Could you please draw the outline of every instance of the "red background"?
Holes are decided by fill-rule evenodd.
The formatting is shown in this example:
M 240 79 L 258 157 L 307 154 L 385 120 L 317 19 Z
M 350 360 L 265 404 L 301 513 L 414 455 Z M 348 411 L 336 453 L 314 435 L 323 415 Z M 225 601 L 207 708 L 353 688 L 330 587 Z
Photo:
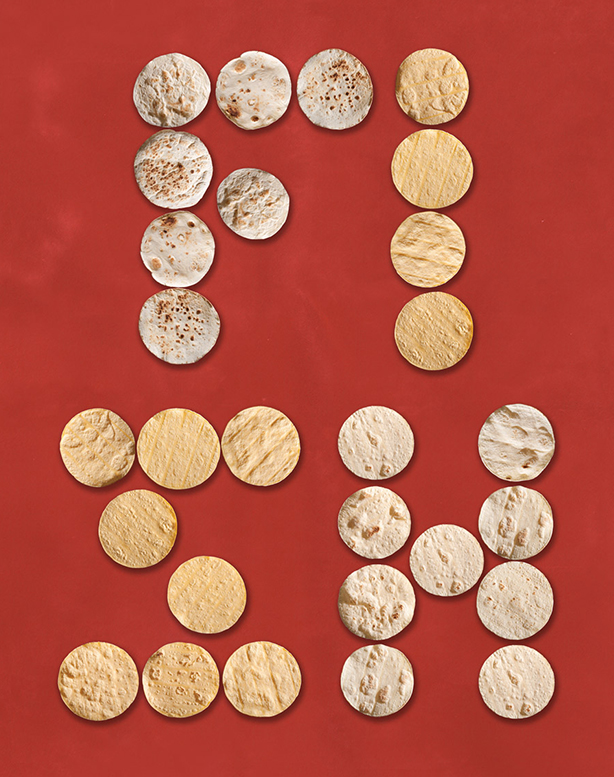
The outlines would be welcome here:
M 531 1 L 327 2 L 114 2 L 70 2 L 10 4 L 2 13 L 3 51 L 2 394 L 3 550 L 2 773 L 10 774 L 397 775 L 612 774 L 612 513 L 612 147 L 612 4 Z M 367 484 L 344 469 L 336 450 L 337 431 L 350 412 L 369 404 L 387 404 L 407 417 L 416 435 L 416 453 L 407 470 L 387 483 L 409 503 L 413 521 L 410 543 L 388 561 L 408 574 L 408 547 L 423 529 L 440 522 L 456 522 L 476 534 L 479 507 L 502 484 L 480 464 L 476 443 L 481 424 L 494 408 L 519 401 L 545 411 L 555 430 L 558 448 L 550 467 L 533 483 L 555 508 L 555 537 L 534 563 L 550 578 L 556 597 L 554 617 L 528 644 L 545 653 L 557 675 L 556 695 L 544 713 L 522 722 L 499 719 L 482 704 L 476 685 L 481 663 L 504 642 L 483 628 L 475 612 L 475 591 L 440 602 L 417 588 L 416 618 L 391 644 L 407 653 L 416 671 L 415 695 L 403 711 L 387 719 L 371 720 L 350 709 L 339 691 L 339 672 L 348 654 L 365 643 L 345 629 L 337 616 L 336 597 L 342 579 L 365 562 L 346 548 L 337 535 L 336 512 L 348 494 Z M 199 59 L 214 83 L 221 66 L 245 50 L 260 49 L 280 57 L 295 78 L 309 56 L 332 45 L 345 48 L 366 63 L 376 94 L 368 120 L 353 130 L 333 133 L 310 125 L 293 98 L 286 116 L 268 129 L 248 133 L 227 122 L 212 99 L 203 114 L 185 129 L 203 138 L 215 161 L 212 186 L 194 212 L 209 224 L 218 243 L 213 269 L 197 287 L 220 311 L 223 333 L 211 354 L 193 367 L 165 366 L 143 347 L 136 328 L 140 306 L 158 287 L 140 261 L 139 244 L 146 225 L 161 212 L 138 192 L 131 169 L 136 149 L 155 130 L 140 119 L 131 101 L 133 81 L 147 60 L 175 50 Z M 388 255 L 391 235 L 413 208 L 394 189 L 388 168 L 397 143 L 419 127 L 398 109 L 393 91 L 397 66 L 410 52 L 428 46 L 454 52 L 468 69 L 472 91 L 464 112 L 444 128 L 458 136 L 474 156 L 475 176 L 468 195 L 447 211 L 463 229 L 469 247 L 464 268 L 444 289 L 460 297 L 473 313 L 476 331 L 470 354 L 454 369 L 429 375 L 408 365 L 397 352 L 392 333 L 398 310 L 418 292 L 395 275 Z M 62 427 L 77 411 L 106 406 L 123 416 L 136 434 L 151 415 L 170 406 L 188 407 L 204 414 L 221 434 L 228 420 L 242 408 L 260 403 L 280 408 L 297 424 L 304 449 L 293 476 L 275 488 L 255 489 L 237 481 L 222 462 L 207 484 L 188 492 L 157 490 L 136 465 L 125 480 L 101 490 L 81 486 L 67 474 L 57 450 Z M 221 693 L 206 713 L 183 722 L 165 719 L 150 708 L 141 692 L 127 714 L 101 725 L 77 719 L 64 706 L 55 687 L 58 668 L 67 653 L 82 642 L 105 639 L 127 649 L 141 670 L 149 655 L 169 640 L 193 640 L 209 649 L 220 667 L 240 644 L 260 638 L 280 642 L 300 661 L 304 683 L 298 702 L 276 720 L 255 720 L 238 715 Z M 170 499 L 179 516 L 179 536 L 171 556 L 154 568 L 138 572 L 118 567 L 104 554 L 97 540 L 98 517 L 111 497 L 133 488 L 154 488 Z M 248 607 L 235 627 L 219 636 L 188 633 L 170 614 L 164 596 L 169 575 L 186 558 L 203 554 L 223 556 L 240 570 L 248 588 Z M 243 166 L 263 167 L 279 177 L 291 195 L 291 216 L 277 237 L 261 242 L 242 240 L 223 226 L 215 207 L 215 188 L 230 171 Z M 485 549 L 487 570 L 497 559 Z

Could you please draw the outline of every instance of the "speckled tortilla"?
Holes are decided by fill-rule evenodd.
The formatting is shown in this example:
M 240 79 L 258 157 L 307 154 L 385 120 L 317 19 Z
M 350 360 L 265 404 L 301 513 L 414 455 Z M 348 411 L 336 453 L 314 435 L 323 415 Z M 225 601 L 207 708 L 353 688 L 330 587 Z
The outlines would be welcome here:
M 368 71 L 361 61 L 351 54 L 341 49 L 329 49 L 320 52 L 309 59 L 300 71 L 297 84 L 297 93 L 299 104 L 303 112 L 312 123 L 318 126 L 334 130 L 348 129 L 362 122 L 369 112 L 373 98 L 373 87 Z
M 448 52 L 438 49 L 424 49 L 414 52 L 403 61 L 398 70 L 396 81 L 396 96 L 401 109 L 417 122 L 429 125 L 445 123 L 456 117 L 464 107 L 468 97 L 469 83 L 466 70 L 456 57 Z
M 63 661 L 59 671 L 58 686 L 62 700 L 75 715 L 88 720 L 99 721 L 110 719 L 120 715 L 132 704 L 138 692 L 139 678 L 135 663 L 125 651 L 117 646 L 106 642 L 90 642 L 75 648 Z
M 173 642 L 163 646 L 150 657 L 145 666 L 142 679 L 143 690 L 147 700 L 154 709 L 163 715 L 174 718 L 186 718 L 200 713 L 206 709 L 216 697 L 219 687 L 219 671 L 211 655 L 201 646 L 183 642 Z
M 427 211 L 414 214 L 405 219 L 396 231 L 391 243 L 391 258 L 395 270 L 404 281 L 418 287 L 432 288 L 446 283 L 460 270 L 465 256 L 466 247 L 463 233 L 453 220 L 441 213 Z
M 226 225 L 238 235 L 252 240 L 269 238 L 278 232 L 286 221 L 289 210 L 289 195 L 281 182 L 272 174 L 262 170 L 253 168 L 243 168 L 234 171 L 221 182 L 217 192 L 217 203 L 219 214 Z
M 413 619 L 415 604 L 415 595 L 409 579 L 395 568 L 380 564 L 371 564 L 363 567 L 350 574 L 341 586 L 338 599 L 338 610 L 343 623 L 354 634 L 367 640 L 385 640 L 402 631 Z
M 463 144 L 452 135 L 441 130 L 419 130 L 401 142 L 395 151 L 392 162 L 392 176 L 395 187 L 404 198 L 419 208 L 434 209 L 446 207 L 456 202 L 467 192 L 473 176 L 473 164 L 470 154 Z
M 479 531 L 484 542 L 492 551 L 505 558 L 513 560 L 522 560 L 536 555 L 543 550 L 550 540 L 553 530 L 553 515 L 551 506 L 545 498 L 537 491 L 520 486 L 513 486 L 497 490 L 483 502 L 479 517 Z
M 404 501 L 395 493 L 389 489 L 376 486 L 372 486 L 357 491 L 345 500 L 338 514 L 338 527 L 340 535 L 346 545 L 359 555 L 368 558 L 379 559 L 387 557 L 401 548 L 409 536 L 411 525 L 410 513 Z
M 199 556 L 191 559 L 180 565 L 171 577 L 168 587 L 167 599 L 170 610 L 183 626 L 198 633 L 211 634 L 222 632 L 233 626 L 243 613 L 246 603 L 246 589 L 242 577 L 232 565 L 223 559 L 209 556 Z
M 552 698 L 555 686 L 555 676 L 550 664 L 538 651 L 523 645 L 512 645 L 503 647 L 496 651 L 484 662 L 479 675 L 479 690 L 485 704 L 499 716 L 512 719 L 521 719 L 531 717 L 544 709 Z
M 272 717 L 284 711 L 297 699 L 301 686 L 301 674 L 299 666 L 293 655 L 283 647 L 274 643 L 264 641 L 248 643 L 237 650 L 229 657 L 223 672 L 223 684 L 226 697 L 235 708 L 243 714 L 254 717 Z
M 473 320 L 467 307 L 454 296 L 441 292 L 428 292 L 419 295 L 408 302 L 400 312 L 395 325 L 395 341 L 402 356 L 415 367 L 431 371 L 447 369 L 458 363 L 467 354 L 473 338 Z
M 357 476 L 371 480 L 386 479 L 396 475 L 405 468 L 411 459 L 414 449 L 414 437 L 410 425 L 398 412 L 384 406 L 368 406 L 355 411 L 342 425 L 338 439 L 338 450 L 345 466 Z
M 141 430 L 137 443 L 137 453 L 139 462 L 146 475 L 159 485 L 174 490 L 188 489 L 200 485 L 212 475 L 219 461 L 220 447 L 218 436 L 211 424 L 199 414 L 187 409 L 173 408 L 160 412 L 147 421 Z
M 383 717 L 397 712 L 406 705 L 412 695 L 414 684 L 413 668 L 407 658 L 400 650 L 384 645 L 373 645 L 360 648 L 352 653 L 345 662 L 341 676 L 341 687 L 343 695 L 350 705 L 363 714 L 374 717 Z
M 74 478 L 85 485 L 96 487 L 107 486 L 123 478 L 130 470 L 133 464 L 135 455 L 133 434 L 125 421 L 112 411 L 102 408 L 92 408 L 79 413 L 70 420 L 62 432 L 60 443 L 60 451 L 62 459 L 67 469 Z
M 195 291 L 184 289 L 166 289 L 153 295 L 144 303 L 139 316 L 139 332 L 142 340 L 147 349 L 158 358 L 170 364 L 191 364 L 201 360 L 214 346 L 220 334 L 220 321 L 218 313 L 210 301 Z
M 410 553 L 410 567 L 416 581 L 428 593 L 439 596 L 455 596 L 464 593 L 477 583 L 483 570 L 484 562 L 484 555 L 477 539 L 469 532 L 460 526 L 449 524 L 441 524 L 429 528 L 416 539 Z
M 545 469 L 554 454 L 555 445 L 553 429 L 545 415 L 535 408 L 524 404 L 512 404 L 502 406 L 490 415 L 481 428 L 478 440 L 478 449 L 482 462 L 491 473 L 502 479 L 512 481 L 521 481 L 534 479 Z
M 173 547 L 177 533 L 177 518 L 171 505 L 162 496 L 147 490 L 134 490 L 120 494 L 107 505 L 100 518 L 98 531 L 100 541 L 105 553 L 117 563 L 130 568 L 145 568 L 156 564 L 166 557 Z
M 230 61 L 221 70 L 217 80 L 216 91 L 217 104 L 224 115 L 235 124 L 243 129 L 252 130 L 266 127 L 278 120 L 285 113 L 290 100 L 292 88 L 290 76 L 286 66 L 278 59 L 271 55 L 257 51 L 247 51 L 238 58 Z
M 300 452 L 300 439 L 294 424 L 282 412 L 272 408 L 261 406 L 255 406 L 241 411 L 229 421 L 224 432 L 221 443 L 223 456 L 232 473 L 242 481 L 257 486 L 270 486 L 280 482 L 289 476 L 298 463 Z
M 553 610 L 554 598 L 552 589 L 546 576 L 533 566 L 524 562 L 510 561 L 496 566 L 483 578 L 477 593 L 477 611 L 480 619 L 486 628 L 504 639 L 520 640 L 529 638 L 542 629 L 549 620 Z
M 200 281 L 210 269 L 215 254 L 215 244 L 213 236 L 206 224 L 189 211 L 179 211 L 161 216 L 150 223 L 143 236 L 140 249 L 143 262 L 156 281 L 162 285 L 176 287 L 188 287 Z
M 149 62 L 143 69 L 137 78 L 133 92 L 134 104 L 141 117 L 150 124 L 163 127 L 174 127 L 181 126 L 197 117 L 207 105 L 211 88 L 209 77 L 202 66 L 193 59 L 178 52 L 159 56 Z
M 187 132 L 169 130 L 160 131 L 146 140 L 136 154 L 134 168 L 136 181 L 141 191 L 150 202 L 162 208 L 177 209 L 193 206 L 201 200 L 211 181 L 213 170 L 211 157 L 207 148 L 199 138 Z

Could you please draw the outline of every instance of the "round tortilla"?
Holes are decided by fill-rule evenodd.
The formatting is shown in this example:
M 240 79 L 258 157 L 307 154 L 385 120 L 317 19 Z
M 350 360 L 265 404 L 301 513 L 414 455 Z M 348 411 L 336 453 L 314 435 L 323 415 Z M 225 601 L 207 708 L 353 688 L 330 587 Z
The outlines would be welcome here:
M 243 168 L 234 171 L 221 182 L 217 192 L 217 207 L 222 220 L 235 233 L 245 238 L 255 240 L 269 238 L 278 232 L 286 221 L 289 210 L 289 195 L 281 182 L 272 174 L 262 170 L 253 168 Z
M 189 211 L 178 211 L 160 216 L 150 223 L 143 236 L 140 249 L 142 260 L 154 279 L 162 285 L 182 288 L 191 286 L 200 281 L 210 269 L 215 254 L 215 244 L 213 236 L 206 224 Z
M 160 131 L 146 140 L 137 152 L 134 164 L 135 177 L 140 190 L 149 201 L 162 208 L 177 209 L 193 206 L 201 200 L 211 181 L 213 170 L 211 157 L 207 148 L 198 137 L 186 132 L 169 130 Z
M 406 504 L 396 493 L 386 488 L 374 486 L 359 490 L 346 499 L 340 510 L 338 517 L 338 527 L 341 538 L 349 548 L 362 557 L 374 559 L 380 559 L 391 555 L 401 548 L 407 540 L 411 529 L 411 518 Z
M 341 689 L 346 700 L 353 708 L 366 715 L 373 717 L 381 717 L 393 714 L 406 705 L 412 695 L 414 684 L 413 669 L 408 659 L 400 650 L 384 645 L 373 645 L 360 648 L 353 652 L 344 663 L 341 678 Z
M 90 642 L 75 648 L 62 662 L 58 677 L 58 687 L 62 700 L 75 715 L 88 720 L 98 721 L 107 720 L 121 715 L 134 701 L 138 691 L 139 677 L 135 662 L 124 650 L 113 644 L 105 642 Z
M 373 98 L 373 87 L 368 71 L 361 61 L 351 54 L 341 49 L 329 49 L 320 52 L 309 59 L 300 71 L 297 83 L 297 94 L 300 107 L 309 120 L 315 125 L 334 130 L 341 130 L 351 128 L 364 120 L 369 112 Z
M 158 712 L 168 717 L 177 718 L 186 718 L 200 713 L 206 709 L 216 697 L 219 687 L 219 672 L 212 656 L 201 646 L 183 642 L 174 642 L 165 645 L 155 652 L 148 660 L 144 668 L 142 678 L 143 690 L 148 703 Z
M 404 198 L 419 208 L 434 209 L 446 207 L 456 202 L 467 192 L 473 176 L 473 164 L 470 154 L 463 144 L 452 135 L 441 130 L 428 129 L 415 132 L 400 143 L 394 154 L 391 168 L 394 185 Z
M 126 422 L 112 411 L 102 408 L 92 408 L 79 413 L 70 420 L 62 432 L 60 443 L 60 453 L 65 466 L 72 476 L 81 483 L 93 487 L 102 487 L 112 484 L 127 475 L 133 464 L 135 456 L 134 436 Z
M 195 291 L 184 289 L 166 289 L 153 295 L 144 303 L 139 316 L 139 332 L 142 340 L 147 349 L 158 358 L 170 364 L 192 364 L 203 358 L 213 347 L 217 341 L 220 331 L 220 321 L 218 313 L 210 301 Z
M 221 111 L 232 122 L 243 129 L 252 130 L 266 127 L 278 120 L 286 112 L 291 96 L 292 86 L 289 73 L 285 65 L 278 59 L 271 55 L 257 51 L 248 51 L 225 65 L 218 76 L 216 88 L 216 100 Z
M 419 295 L 408 302 L 400 312 L 395 325 L 395 341 L 402 356 L 412 365 L 421 369 L 432 371 L 447 369 L 458 363 L 467 354 L 473 338 L 473 320 L 467 307 L 454 296 L 441 292 L 428 292 Z
M 412 53 L 400 65 L 396 80 L 396 96 L 401 109 L 413 119 L 421 124 L 434 125 L 445 123 L 456 117 L 463 109 L 467 100 L 469 89 L 468 77 L 465 69 L 456 57 L 448 52 L 438 49 L 423 49 Z
M 373 480 L 393 477 L 405 468 L 411 459 L 414 449 L 414 437 L 409 423 L 398 413 L 390 408 L 379 406 L 368 406 L 355 411 L 342 425 L 338 439 L 338 450 L 345 466 L 358 477 Z
M 203 67 L 197 61 L 179 53 L 173 53 L 155 57 L 145 66 L 137 78 L 133 92 L 134 103 L 141 117 L 150 124 L 163 127 L 176 127 L 184 125 L 198 116 L 204 109 L 209 99 L 211 87 L 209 78 Z
M 484 562 L 484 555 L 477 539 L 469 532 L 460 526 L 449 524 L 442 524 L 431 527 L 421 534 L 413 544 L 410 554 L 410 567 L 416 581 L 428 593 L 439 596 L 455 596 L 464 593 L 477 583 L 483 570 Z

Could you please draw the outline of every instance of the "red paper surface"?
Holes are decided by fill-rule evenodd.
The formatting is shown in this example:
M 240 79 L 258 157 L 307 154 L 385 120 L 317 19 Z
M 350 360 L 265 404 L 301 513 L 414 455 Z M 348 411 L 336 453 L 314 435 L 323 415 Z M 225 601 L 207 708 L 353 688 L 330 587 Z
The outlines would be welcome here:
M 70 2 L 11 4 L 2 11 L 3 65 L 2 385 L 3 633 L 2 688 L 3 774 L 22 775 L 288 775 L 604 775 L 612 773 L 612 442 L 612 53 L 612 4 L 605 2 L 321 2 L 116 2 Z M 534 483 L 555 508 L 555 537 L 534 563 L 550 578 L 557 599 L 550 624 L 526 643 L 544 653 L 556 671 L 556 694 L 544 713 L 522 722 L 499 719 L 482 704 L 476 683 L 484 659 L 505 643 L 482 626 L 475 613 L 475 592 L 441 601 L 417 588 L 416 618 L 390 644 L 409 655 L 417 680 L 413 697 L 402 713 L 375 721 L 352 710 L 340 694 L 339 674 L 348 654 L 365 643 L 344 629 L 335 605 L 340 582 L 363 563 L 337 536 L 336 515 L 346 496 L 366 484 L 344 468 L 335 449 L 338 430 L 348 414 L 367 404 L 389 405 L 410 420 L 417 450 L 407 470 L 387 483 L 409 503 L 413 521 L 411 541 L 388 562 L 407 574 L 410 542 L 430 525 L 452 521 L 475 533 L 482 500 L 503 484 L 482 467 L 476 445 L 480 425 L 496 407 L 518 402 L 536 406 L 551 419 L 557 439 L 555 458 Z M 247 133 L 228 122 L 212 99 L 202 115 L 184 128 L 202 138 L 214 158 L 214 182 L 195 211 L 212 228 L 218 246 L 212 270 L 196 288 L 215 303 L 223 332 L 212 354 L 191 368 L 165 365 L 146 351 L 136 331 L 139 308 L 159 288 L 141 263 L 138 249 L 145 226 L 161 212 L 140 194 L 131 172 L 135 151 L 155 129 L 141 121 L 132 103 L 133 82 L 147 60 L 177 50 L 199 60 L 214 82 L 222 65 L 245 50 L 260 49 L 280 57 L 295 80 L 303 63 L 315 52 L 337 45 L 362 59 L 374 80 L 375 100 L 367 121 L 350 131 L 330 132 L 311 125 L 293 98 L 285 117 L 267 129 Z M 468 69 L 472 91 L 464 112 L 444 128 L 458 136 L 474 156 L 475 174 L 469 194 L 445 212 L 459 222 L 469 246 L 464 268 L 444 289 L 466 302 L 475 319 L 475 337 L 469 356 L 448 372 L 429 374 L 410 367 L 396 351 L 392 327 L 402 306 L 419 292 L 396 276 L 389 258 L 389 239 L 412 208 L 394 189 L 388 168 L 397 143 L 418 128 L 395 104 L 396 67 L 412 51 L 426 46 L 451 50 Z M 136 464 L 127 478 L 104 490 L 82 487 L 64 469 L 57 448 L 62 427 L 77 411 L 97 405 L 115 410 L 137 432 L 149 417 L 168 406 L 188 407 L 205 415 L 220 434 L 235 412 L 258 403 L 282 409 L 302 435 L 302 458 L 293 475 L 279 486 L 259 490 L 237 481 L 222 462 L 206 485 L 184 493 L 155 488 Z M 182 722 L 165 719 L 149 707 L 141 691 L 128 713 L 99 725 L 76 718 L 63 704 L 56 689 L 57 670 L 68 651 L 87 641 L 106 640 L 126 648 L 141 670 L 150 654 L 169 640 L 194 640 L 210 651 L 221 669 L 237 646 L 259 638 L 279 642 L 298 657 L 305 681 L 298 702 L 275 720 L 241 717 L 221 694 L 204 714 Z M 170 500 L 180 518 L 177 545 L 164 562 L 144 572 L 121 568 L 104 555 L 97 538 L 98 517 L 111 497 L 133 488 L 154 488 Z M 166 608 L 166 584 L 179 562 L 201 554 L 222 556 L 239 569 L 248 588 L 248 608 L 234 628 L 217 636 L 199 636 L 184 629 Z M 245 241 L 225 228 L 216 211 L 215 189 L 228 172 L 248 165 L 277 174 L 292 196 L 290 220 L 273 240 Z M 486 549 L 486 570 L 498 560 Z

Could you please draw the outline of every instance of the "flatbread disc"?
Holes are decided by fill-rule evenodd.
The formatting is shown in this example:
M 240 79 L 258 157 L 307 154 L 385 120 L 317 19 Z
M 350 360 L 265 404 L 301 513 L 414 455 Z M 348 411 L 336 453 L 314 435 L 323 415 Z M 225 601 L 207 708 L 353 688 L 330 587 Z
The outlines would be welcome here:
M 394 336 L 396 344 L 402 356 L 412 365 L 421 369 L 432 371 L 447 369 L 458 363 L 467 354 L 473 338 L 473 319 L 467 307 L 458 299 L 452 295 L 442 292 L 426 292 L 415 297 L 404 306 L 396 320 Z
M 268 486 L 276 484 L 288 477 L 297 465 L 300 453 L 300 438 L 294 425 L 282 412 L 272 408 L 261 406 L 255 406 L 241 411 L 228 422 L 223 435 L 221 445 L 224 458 L 232 473 L 243 482 L 257 486 Z
M 524 404 L 513 404 L 500 407 L 490 415 L 479 432 L 478 447 L 480 458 L 487 469 L 498 478 L 511 481 L 533 480 L 545 469 L 554 454 L 555 444 L 553 429 L 545 415 L 535 408 Z
M 219 439 L 215 430 L 207 420 L 197 413 L 187 409 L 173 408 L 160 412 L 146 422 L 139 435 L 137 443 L 137 454 L 140 465 L 149 478 L 161 486 L 176 490 L 187 489 L 200 485 L 212 475 L 219 461 L 220 451 Z
M 418 207 L 426 209 L 434 209 L 446 207 L 456 202 L 467 192 L 473 176 L 473 164 L 470 154 L 463 144 L 452 135 L 441 130 L 428 129 L 415 132 L 400 143 L 395 151 L 392 162 L 392 176 L 395 187 L 405 199 Z
M 133 464 L 135 456 L 134 436 L 126 422 L 112 411 L 102 408 L 92 408 L 77 414 L 68 423 L 62 432 L 60 443 L 60 453 L 65 466 L 72 476 L 82 484 L 94 487 L 102 487 L 112 484 L 127 475 Z
M 210 80 L 205 70 L 197 61 L 179 53 L 172 53 L 156 57 L 145 66 L 137 78 L 133 92 L 133 99 L 138 112 L 143 119 L 150 124 L 163 127 L 179 127 L 199 116 L 208 103 L 211 87 Z
M 402 631 L 413 619 L 415 604 L 415 595 L 411 584 L 407 577 L 398 570 L 387 565 L 373 564 L 363 567 L 350 574 L 341 586 L 338 601 L 339 614 L 344 625 L 354 634 L 367 640 L 385 640 Z
M 200 713 L 206 709 L 216 697 L 219 687 L 219 671 L 213 658 L 207 651 L 198 645 L 182 642 L 174 642 L 165 645 L 155 652 L 146 663 L 142 676 L 143 690 L 150 705 L 158 712 L 168 717 L 177 718 L 186 718 Z
M 411 526 L 410 514 L 406 504 L 396 493 L 386 488 L 374 486 L 359 490 L 346 499 L 340 510 L 338 517 L 338 527 L 341 538 L 349 548 L 362 557 L 374 559 L 384 558 L 394 553 L 404 545 L 408 538 Z
M 271 717 L 279 714 L 288 708 L 297 698 L 301 685 L 301 674 L 299 666 L 293 655 L 280 645 L 266 641 L 248 643 L 237 650 L 228 658 L 223 673 L 223 684 L 226 697 L 235 708 L 243 714 L 254 717 Z
M 465 69 L 456 57 L 448 52 L 438 49 L 424 49 L 414 52 L 403 61 L 398 70 L 396 82 L 396 96 L 401 109 L 417 122 L 428 125 L 435 125 L 445 123 L 456 117 L 463 109 L 467 100 L 469 89 L 468 77 Z
M 222 632 L 233 626 L 244 611 L 246 603 L 246 589 L 242 577 L 232 565 L 223 559 L 207 556 L 199 556 L 191 559 L 180 565 L 170 578 L 167 595 L 167 599 L 170 610 L 183 626 L 195 632 L 210 634 Z
M 253 168 L 243 168 L 234 171 L 221 182 L 217 192 L 217 204 L 220 215 L 225 224 L 235 233 L 245 238 L 255 240 L 269 238 L 278 232 L 286 221 L 289 210 L 289 195 L 281 182 L 272 174 L 262 170 Z
M 362 122 L 369 112 L 373 98 L 373 87 L 369 73 L 361 61 L 351 54 L 341 49 L 329 49 L 320 52 L 309 59 L 300 71 L 297 83 L 297 93 L 299 104 L 303 112 L 312 123 L 318 126 L 334 130 L 348 129 Z
M 284 64 L 272 55 L 257 51 L 248 51 L 225 65 L 218 76 L 216 88 L 216 100 L 221 111 L 232 122 L 243 129 L 252 130 L 266 127 L 278 120 L 286 111 L 290 100 L 292 88 L 289 72 Z
M 338 450 L 345 466 L 357 476 L 371 480 L 386 479 L 396 475 L 406 467 L 412 457 L 414 449 L 414 437 L 410 424 L 397 412 L 384 406 L 368 406 L 355 411 L 342 425 L 338 440 Z
M 421 534 L 413 544 L 410 554 L 410 567 L 416 581 L 426 592 L 439 596 L 455 596 L 464 593 L 477 583 L 483 570 L 484 562 L 484 554 L 477 539 L 469 532 L 460 526 L 449 524 L 442 524 L 431 527 Z
M 189 211 L 178 211 L 163 215 L 152 221 L 144 233 L 141 244 L 141 256 L 145 265 L 157 282 L 163 285 L 181 288 L 191 286 L 200 281 L 210 269 L 215 254 L 215 244 L 213 236 L 206 224 Z
M 198 293 L 187 289 L 165 289 L 149 297 L 142 307 L 139 318 L 139 332 L 142 340 L 147 349 L 158 358 L 170 364 L 192 364 L 203 358 L 216 344 L 220 331 L 220 321 L 218 313 L 210 301 Z
M 413 668 L 407 658 L 400 650 L 384 645 L 373 645 L 360 648 L 352 653 L 345 662 L 341 676 L 341 689 L 346 700 L 353 708 L 366 715 L 374 717 L 381 717 L 393 714 L 406 705 L 412 695 L 414 684 Z
M 66 706 L 76 715 L 87 720 L 100 721 L 114 718 L 125 712 L 135 699 L 138 691 L 139 675 L 134 661 L 124 650 L 113 644 L 105 642 L 90 642 L 75 648 L 63 661 L 59 671 L 58 686 L 61 697 Z
M 145 568 L 156 564 L 166 557 L 174 545 L 177 533 L 177 517 L 172 507 L 162 496 L 147 490 L 133 490 L 121 494 L 111 501 L 102 513 L 99 524 L 99 538 L 104 551 L 117 563 L 130 568 Z
M 535 567 L 525 562 L 510 561 L 496 566 L 483 578 L 477 593 L 477 610 L 479 618 L 488 629 L 504 639 L 521 640 L 531 637 L 543 628 L 549 620 L 553 610 L 554 598 L 552 589 L 546 576 Z
M 461 230 L 452 219 L 438 212 L 427 211 L 413 214 L 404 220 L 396 231 L 391 243 L 391 258 L 395 270 L 404 281 L 415 286 L 427 288 L 435 287 L 446 283 L 460 270 L 465 256 L 466 248 L 464 237 Z
M 545 708 L 553 696 L 555 685 L 555 676 L 550 664 L 540 652 L 523 645 L 511 645 L 498 649 L 484 662 L 479 675 L 479 689 L 484 702 L 491 710 L 501 717 L 513 719 L 521 719 L 533 716 Z
M 551 506 L 545 498 L 537 491 L 520 486 L 513 486 L 497 490 L 486 499 L 481 508 L 479 519 L 479 531 L 484 542 L 492 551 L 505 558 L 513 560 L 521 560 L 535 556 L 545 548 L 551 538 L 553 530 L 553 515 Z
M 207 148 L 199 138 L 187 132 L 168 130 L 160 131 L 146 140 L 136 154 L 134 168 L 136 181 L 141 191 L 150 202 L 162 208 L 177 209 L 193 206 L 201 200 L 211 181 L 213 170 L 211 157 Z

